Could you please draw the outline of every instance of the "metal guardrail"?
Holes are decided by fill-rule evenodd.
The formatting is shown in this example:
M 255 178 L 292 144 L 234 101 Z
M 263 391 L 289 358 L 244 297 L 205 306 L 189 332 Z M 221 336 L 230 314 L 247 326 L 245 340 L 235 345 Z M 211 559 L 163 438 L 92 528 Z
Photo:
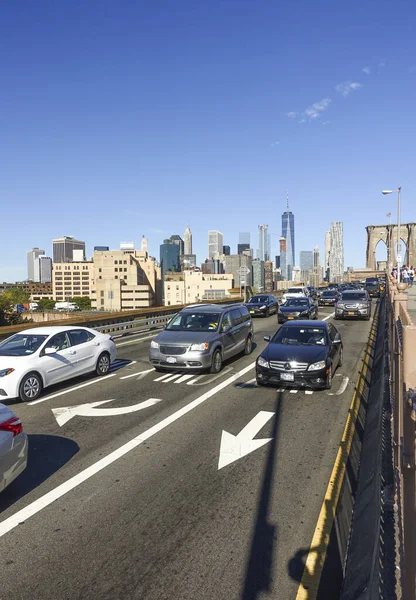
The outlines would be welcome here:
M 100 332 L 124 335 L 158 328 L 168 322 L 177 313 L 172 313 L 158 317 L 153 317 L 120 323 L 116 323 L 102 326 L 94 327 L 94 329 Z

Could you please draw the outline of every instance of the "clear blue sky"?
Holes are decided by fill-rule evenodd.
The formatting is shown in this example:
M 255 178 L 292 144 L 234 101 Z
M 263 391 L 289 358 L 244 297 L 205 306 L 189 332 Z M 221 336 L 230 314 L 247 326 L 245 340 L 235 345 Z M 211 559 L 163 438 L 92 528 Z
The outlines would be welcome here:
M 142 234 L 148 235 L 151 254 L 158 257 L 162 238 L 191 227 L 198 261 L 207 257 L 207 229 L 219 229 L 235 252 L 239 231 L 252 231 L 253 246 L 257 248 L 257 224 L 267 223 L 274 236 L 272 252 L 276 253 L 287 189 L 296 221 L 296 252 L 324 246 L 324 234 L 331 220 L 344 221 L 345 265 L 365 265 L 365 225 L 384 223 L 389 210 L 396 219 L 396 198 L 380 196 L 381 188 L 403 186 L 403 222 L 416 220 L 416 118 L 416 3 L 412 0 L 367 0 L 363 2 L 247 0 L 155 0 L 151 2 L 94 0 L 65 2 L 46 0 L 4 0 L 0 10 L 0 191 L 2 218 L 0 281 L 26 278 L 26 250 L 36 245 L 51 253 L 51 238 L 67 234 L 86 240 L 88 255 L 95 244 L 117 248 L 120 241 L 140 241 Z

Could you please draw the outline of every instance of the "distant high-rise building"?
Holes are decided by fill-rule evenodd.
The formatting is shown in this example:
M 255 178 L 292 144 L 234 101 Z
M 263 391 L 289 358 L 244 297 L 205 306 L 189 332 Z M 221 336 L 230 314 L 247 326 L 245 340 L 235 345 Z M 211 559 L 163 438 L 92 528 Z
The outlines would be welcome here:
M 27 277 L 29 281 L 36 282 L 40 282 L 39 257 L 45 254 L 45 251 L 40 249 L 36 247 L 37 248 L 33 248 L 27 252 Z
M 180 256 L 184 254 L 184 241 L 181 237 L 180 235 L 174 234 L 175 235 L 171 235 L 170 239 L 173 244 L 176 244 L 179 248 L 179 254 Z
M 224 245 L 223 248 L 223 253 L 225 256 L 229 256 L 230 254 L 230 246 L 228 245 Z
M 273 262 L 271 261 L 265 261 L 264 266 L 265 293 L 272 293 L 273 291 Z
M 239 235 L 239 240 L 237 250 L 237 254 L 241 254 L 245 251 L 250 249 L 251 239 L 250 233 L 248 232 L 240 232 Z
M 320 285 L 322 278 L 322 268 L 320 262 L 320 256 L 319 247 L 315 246 L 313 253 L 313 272 L 312 283 L 316 288 Z
M 329 268 L 329 260 L 331 244 L 331 233 L 332 232 L 328 231 L 325 234 L 325 263 L 324 268 L 326 273 L 327 272 Z
M 282 236 L 281 236 L 279 240 L 280 258 L 280 262 L 281 276 L 283 281 L 289 280 L 288 278 L 288 274 L 287 263 L 286 238 Z
M 166 273 L 169 271 L 178 272 L 180 271 L 180 249 L 179 245 L 175 243 L 170 239 L 166 239 L 162 245 L 160 245 L 160 257 L 161 273 L 162 281 L 164 281 Z
M 330 280 L 336 283 L 343 281 L 344 273 L 344 258 L 343 235 L 343 222 L 331 222 L 330 235 L 331 240 L 329 261 Z
M 295 236 L 294 219 L 294 215 L 289 209 L 289 202 L 287 198 L 287 209 L 282 215 L 282 235 L 286 240 L 286 263 L 287 279 L 290 280 L 292 279 L 292 270 L 295 263 Z
M 250 245 L 248 244 L 243 243 L 239 243 L 237 247 L 237 253 L 240 254 L 244 253 L 245 251 L 250 250 Z
M 208 258 L 216 258 L 222 254 L 223 246 L 223 234 L 216 230 L 209 230 L 208 233 Z
M 182 252 L 186 255 L 192 255 L 192 233 L 189 226 L 187 226 L 184 233 L 184 252 Z
M 225 273 L 233 273 L 234 287 L 240 287 L 240 283 L 245 286 L 252 286 L 252 261 L 251 257 L 244 254 L 233 254 L 225 257 Z M 243 275 L 243 269 L 245 272 Z
M 141 245 L 140 247 L 141 251 L 147 252 L 148 254 L 148 238 L 143 235 L 141 239 Z
M 276 269 L 280 269 L 280 265 L 281 263 L 280 259 L 280 255 L 276 255 L 278 256 L 275 256 L 275 267 Z
M 196 266 L 196 255 L 192 254 L 190 255 L 185 254 L 180 256 L 180 262 L 181 270 L 187 270 L 191 269 Z
M 39 279 L 40 283 L 52 283 L 52 261 L 51 257 L 43 256 L 39 256 L 38 260 L 39 262 Z
M 60 238 L 53 239 L 53 262 L 56 263 L 70 262 L 73 261 L 73 250 L 83 250 L 83 260 L 85 260 L 85 242 L 77 240 L 73 237 L 69 236 L 64 236 Z
M 97 251 L 107 251 L 108 253 L 109 249 L 109 246 L 94 246 L 94 252 Z
M 258 245 L 258 258 L 261 260 L 266 261 L 270 260 L 270 236 L 268 233 L 268 225 L 258 225 L 258 234 L 259 238 Z
M 128 242 L 124 241 L 125 242 L 120 242 L 120 250 L 126 251 L 134 251 L 135 249 L 135 243 L 132 241 Z
M 265 292 L 265 282 L 264 261 L 255 258 L 252 262 L 252 277 L 253 287 L 259 292 Z
M 302 281 L 306 283 L 310 280 L 313 270 L 313 251 L 300 251 L 300 263 L 301 277 Z

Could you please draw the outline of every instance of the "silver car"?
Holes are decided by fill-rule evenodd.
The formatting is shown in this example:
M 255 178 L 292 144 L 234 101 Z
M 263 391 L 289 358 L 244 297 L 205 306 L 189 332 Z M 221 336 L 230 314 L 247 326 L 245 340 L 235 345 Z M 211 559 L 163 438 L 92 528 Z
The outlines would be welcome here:
M 222 370 L 223 361 L 240 353 L 248 354 L 252 352 L 254 335 L 252 322 L 248 309 L 243 305 L 226 306 L 214 305 L 199 305 L 191 307 L 187 307 L 174 316 L 161 333 L 151 343 L 149 360 L 157 371 L 196 370 L 208 370 L 212 373 L 217 373 Z
M 0 492 L 6 488 L 20 473 L 24 471 L 27 465 L 28 447 L 28 442 L 26 434 L 24 433 L 22 424 L 20 420 L 7 406 L 0 404 Z
M 371 315 L 371 300 L 366 290 L 345 290 L 335 305 L 335 319 L 352 318 L 360 318 L 369 320 Z

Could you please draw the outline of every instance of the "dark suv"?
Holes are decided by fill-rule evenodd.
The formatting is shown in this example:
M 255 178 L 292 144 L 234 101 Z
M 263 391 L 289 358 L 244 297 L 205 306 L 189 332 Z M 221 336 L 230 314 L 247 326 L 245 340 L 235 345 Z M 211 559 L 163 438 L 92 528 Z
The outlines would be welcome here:
M 277 299 L 273 296 L 268 294 L 259 294 L 254 296 L 250 299 L 246 305 L 251 315 L 254 316 L 258 315 L 267 317 L 274 313 L 277 313 L 279 307 Z
M 380 297 L 380 285 L 379 281 L 377 277 L 373 277 L 371 278 L 367 278 L 365 282 L 365 289 L 368 293 L 370 297 Z

